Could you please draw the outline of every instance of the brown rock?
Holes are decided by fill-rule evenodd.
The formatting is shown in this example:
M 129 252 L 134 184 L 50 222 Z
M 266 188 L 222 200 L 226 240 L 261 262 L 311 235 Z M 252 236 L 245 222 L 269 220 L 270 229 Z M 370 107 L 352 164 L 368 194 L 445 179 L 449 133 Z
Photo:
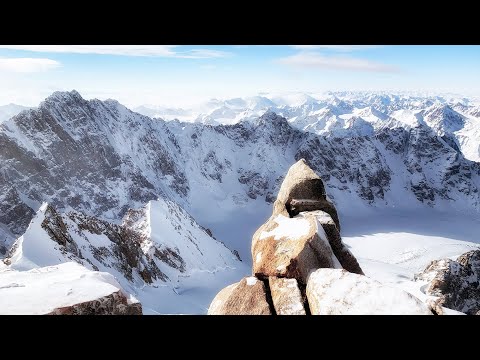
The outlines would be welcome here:
M 279 278 L 275 277 L 269 277 L 269 285 L 273 304 L 277 315 L 306 315 L 304 305 L 304 301 L 297 283 L 296 279 Z
M 317 211 L 301 213 L 300 215 L 306 217 L 313 217 L 317 220 L 324 230 L 334 254 L 344 269 L 350 272 L 364 275 L 363 271 L 360 266 L 357 260 L 344 244 L 335 223 L 329 214 L 323 211 Z
M 64 307 L 54 309 L 52 312 L 46 315 L 142 315 L 142 307 L 140 303 L 129 303 L 126 297 L 121 293 L 123 292 L 119 291 L 98 299 Z
M 440 302 L 430 299 L 426 301 L 427 306 L 429 307 L 433 314 L 440 315 L 444 315 L 444 311 L 442 307 L 439 303 Z
M 272 217 L 275 217 L 280 214 L 287 216 L 295 216 L 301 211 L 322 210 L 330 214 L 338 229 L 340 229 L 339 221 L 337 211 L 331 202 L 327 200 L 324 184 L 320 177 L 309 167 L 304 159 L 301 159 L 291 166 L 282 184 L 275 202 Z M 292 200 L 294 204 L 292 209 Z
M 341 266 L 334 254 L 323 229 L 315 219 L 315 217 L 299 215 L 293 218 L 279 214 L 260 227 L 253 236 L 252 245 L 253 272 L 257 277 L 264 278 L 271 276 L 293 278 L 297 279 L 301 284 L 306 284 L 308 276 L 312 270 L 324 267 L 333 267 L 340 268 Z
M 267 294 L 265 284 L 260 280 L 254 277 L 248 277 L 243 279 L 239 282 L 228 286 L 219 292 L 213 300 L 208 311 L 208 315 L 273 315 L 269 304 L 267 300 Z

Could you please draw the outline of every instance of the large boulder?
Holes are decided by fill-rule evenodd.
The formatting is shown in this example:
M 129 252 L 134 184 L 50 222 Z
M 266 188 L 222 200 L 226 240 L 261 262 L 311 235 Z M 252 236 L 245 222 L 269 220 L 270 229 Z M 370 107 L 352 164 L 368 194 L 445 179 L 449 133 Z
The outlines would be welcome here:
M 357 260 L 342 241 L 339 231 L 330 214 L 320 210 L 302 213 L 299 215 L 306 217 L 314 217 L 315 219 L 324 230 L 334 254 L 344 269 L 350 272 L 360 274 L 364 274 Z
M 208 315 L 273 315 L 269 304 L 267 300 L 267 293 L 265 285 L 262 281 L 254 277 L 248 277 L 242 279 L 240 282 L 230 285 L 220 291 L 213 300 L 208 310 Z
M 322 210 L 329 213 L 340 231 L 340 226 L 337 212 L 333 204 L 327 198 L 323 182 L 319 176 L 309 167 L 304 159 L 301 159 L 291 166 L 281 186 L 276 200 L 274 206 L 272 217 L 276 217 L 278 215 L 282 215 L 287 217 L 294 216 L 303 211 Z
M 76 263 L 71 262 L 53 266 L 38 268 L 27 271 L 18 271 L 7 269 L 0 272 L 0 314 L 30 314 L 34 315 L 51 314 L 59 315 L 63 314 L 74 315 L 142 315 L 142 305 L 132 296 L 124 292 L 119 284 L 111 274 L 102 272 L 91 271 Z
M 341 264 L 335 256 L 323 229 L 314 216 L 306 216 L 298 215 L 292 218 L 279 214 L 260 227 L 253 236 L 252 245 L 253 272 L 256 277 L 265 278 L 272 276 L 298 279 L 300 283 L 305 284 L 311 271 L 322 267 L 331 268 L 341 268 Z
M 274 307 L 277 315 L 306 315 L 303 298 L 296 279 L 269 277 L 269 286 Z
M 341 269 L 318 269 L 310 275 L 306 290 L 310 311 L 312 315 L 339 315 L 368 314 L 372 315 L 376 314 L 421 315 L 433 315 L 428 306 L 412 295 L 400 289 L 387 286 L 365 276 L 351 273 Z
M 437 305 L 469 314 L 477 314 L 480 310 L 480 250 L 472 250 L 462 255 L 455 260 L 449 259 L 433 260 L 426 268 L 423 272 L 415 275 L 415 280 L 426 281 L 425 294 L 438 297 L 436 301 Z

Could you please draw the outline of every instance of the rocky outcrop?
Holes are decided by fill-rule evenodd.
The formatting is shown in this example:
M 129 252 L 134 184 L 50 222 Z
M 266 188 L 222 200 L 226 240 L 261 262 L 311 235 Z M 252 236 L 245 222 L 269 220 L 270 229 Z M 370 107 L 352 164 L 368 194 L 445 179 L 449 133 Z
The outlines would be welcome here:
M 307 165 L 305 160 L 301 159 L 290 168 L 282 184 L 273 208 L 273 213 L 269 220 L 256 231 L 253 237 L 252 242 L 253 274 L 261 278 L 272 276 L 294 278 L 302 284 L 306 285 L 309 274 L 317 268 L 343 268 L 356 273 L 363 274 L 359 264 L 342 242 L 339 231 L 339 223 L 336 210 L 332 203 L 328 201 L 323 183 L 319 176 Z
M 228 286 L 219 292 L 213 300 L 209 308 L 208 313 L 210 315 L 271 315 L 272 313 L 271 308 L 267 299 L 267 292 L 264 282 L 254 277 L 248 277 L 243 279 L 239 282 Z
M 142 315 L 142 307 L 140 303 L 128 303 L 128 299 L 119 291 L 106 296 L 94 300 L 68 306 L 57 308 L 46 315 Z
M 18 271 L 7 269 L 0 271 L 0 290 L 2 294 L 0 298 L 0 314 L 66 315 L 142 315 L 142 305 L 132 296 L 127 294 L 111 274 L 103 272 L 92 271 L 74 262 L 69 262 L 53 266 L 44 267 L 26 271 Z
M 480 312 L 480 250 L 472 250 L 458 257 L 456 260 L 448 259 L 435 260 L 430 263 L 423 272 L 415 275 L 415 280 L 427 282 L 424 290 L 427 295 L 438 297 L 434 302 L 436 306 L 441 306 L 466 313 L 472 315 Z
M 310 301 L 314 302 L 312 314 L 319 313 L 320 302 L 326 301 L 322 294 L 326 291 L 328 296 L 333 296 L 336 290 L 331 294 L 316 280 L 312 282 L 312 275 L 323 269 L 333 269 L 348 281 L 354 279 L 369 285 L 372 290 L 367 295 L 361 294 L 365 299 L 376 302 L 374 294 L 378 292 L 380 297 L 384 294 L 398 294 L 408 304 L 397 311 L 403 312 L 420 313 L 424 311 L 432 313 L 426 306 L 419 307 L 419 300 L 400 290 L 390 290 L 364 276 L 358 262 L 342 242 L 338 226 L 337 212 L 332 203 L 328 202 L 322 180 L 308 166 L 302 158 L 290 168 L 283 182 L 278 196 L 275 202 L 272 216 L 255 233 L 252 239 L 253 277 L 247 278 L 220 291 L 211 304 L 208 313 L 217 315 L 224 314 L 256 314 L 301 315 L 310 314 Z M 373 307 L 369 311 L 376 314 L 387 310 L 389 306 L 396 306 L 392 296 L 377 308 Z M 351 290 L 342 286 L 344 281 L 339 281 L 342 291 L 356 290 L 354 285 Z M 348 309 L 338 308 L 337 313 L 349 312 Z
M 274 206 L 272 217 L 275 217 L 280 214 L 289 217 L 293 217 L 303 211 L 322 210 L 330 214 L 338 229 L 340 229 L 340 225 L 337 212 L 335 208 L 331 202 L 327 200 L 326 196 L 325 187 L 320 177 L 309 167 L 304 159 L 301 159 L 291 166 L 281 186 L 276 200 Z
M 295 279 L 271 277 L 269 277 L 269 286 L 274 307 L 276 314 L 281 315 L 306 315 L 304 303 L 305 303 L 297 282 Z
M 253 273 L 258 277 L 263 278 L 271 276 L 294 278 L 305 284 L 311 271 L 321 267 L 333 267 L 337 268 L 341 266 L 334 254 L 322 226 L 317 222 L 314 216 L 297 216 L 292 218 L 279 214 L 265 224 L 254 234 L 252 243 Z
M 382 314 L 415 315 L 433 315 L 428 306 L 412 295 L 402 290 L 384 285 L 368 277 L 348 272 L 342 269 L 318 269 L 310 275 L 306 291 L 309 306 L 312 315 L 346 315 L 363 314 L 378 315 Z

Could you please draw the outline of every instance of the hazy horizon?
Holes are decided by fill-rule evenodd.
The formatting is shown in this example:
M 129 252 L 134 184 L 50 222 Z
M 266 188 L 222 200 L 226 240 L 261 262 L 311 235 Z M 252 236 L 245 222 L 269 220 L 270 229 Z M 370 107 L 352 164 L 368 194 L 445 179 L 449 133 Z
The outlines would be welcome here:
M 176 107 L 189 107 L 215 98 L 220 99 L 253 96 L 265 93 L 297 93 L 316 94 L 328 91 L 363 91 L 399 93 L 404 92 L 453 93 L 465 96 L 477 96 L 480 92 L 480 46 L 419 46 L 337 45 L 281 46 L 277 45 L 263 46 L 182 46 L 160 45 L 0 45 L 0 104 L 17 104 L 25 106 L 36 106 L 53 92 L 76 90 L 85 98 L 115 99 L 129 107 L 148 105 Z

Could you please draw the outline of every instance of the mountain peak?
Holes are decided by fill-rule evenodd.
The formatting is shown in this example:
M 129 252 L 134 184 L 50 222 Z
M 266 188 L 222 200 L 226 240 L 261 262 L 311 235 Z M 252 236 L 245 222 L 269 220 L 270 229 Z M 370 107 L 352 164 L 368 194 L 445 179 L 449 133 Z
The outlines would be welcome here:
M 256 124 L 258 126 L 268 126 L 276 128 L 279 127 L 283 127 L 285 126 L 290 127 L 290 125 L 285 117 L 284 117 L 269 109 L 262 115 L 257 119 Z
M 68 101 L 84 101 L 84 100 L 77 90 L 72 90 L 70 91 L 56 91 L 54 92 L 49 96 L 45 99 L 45 102 L 49 102 Z

